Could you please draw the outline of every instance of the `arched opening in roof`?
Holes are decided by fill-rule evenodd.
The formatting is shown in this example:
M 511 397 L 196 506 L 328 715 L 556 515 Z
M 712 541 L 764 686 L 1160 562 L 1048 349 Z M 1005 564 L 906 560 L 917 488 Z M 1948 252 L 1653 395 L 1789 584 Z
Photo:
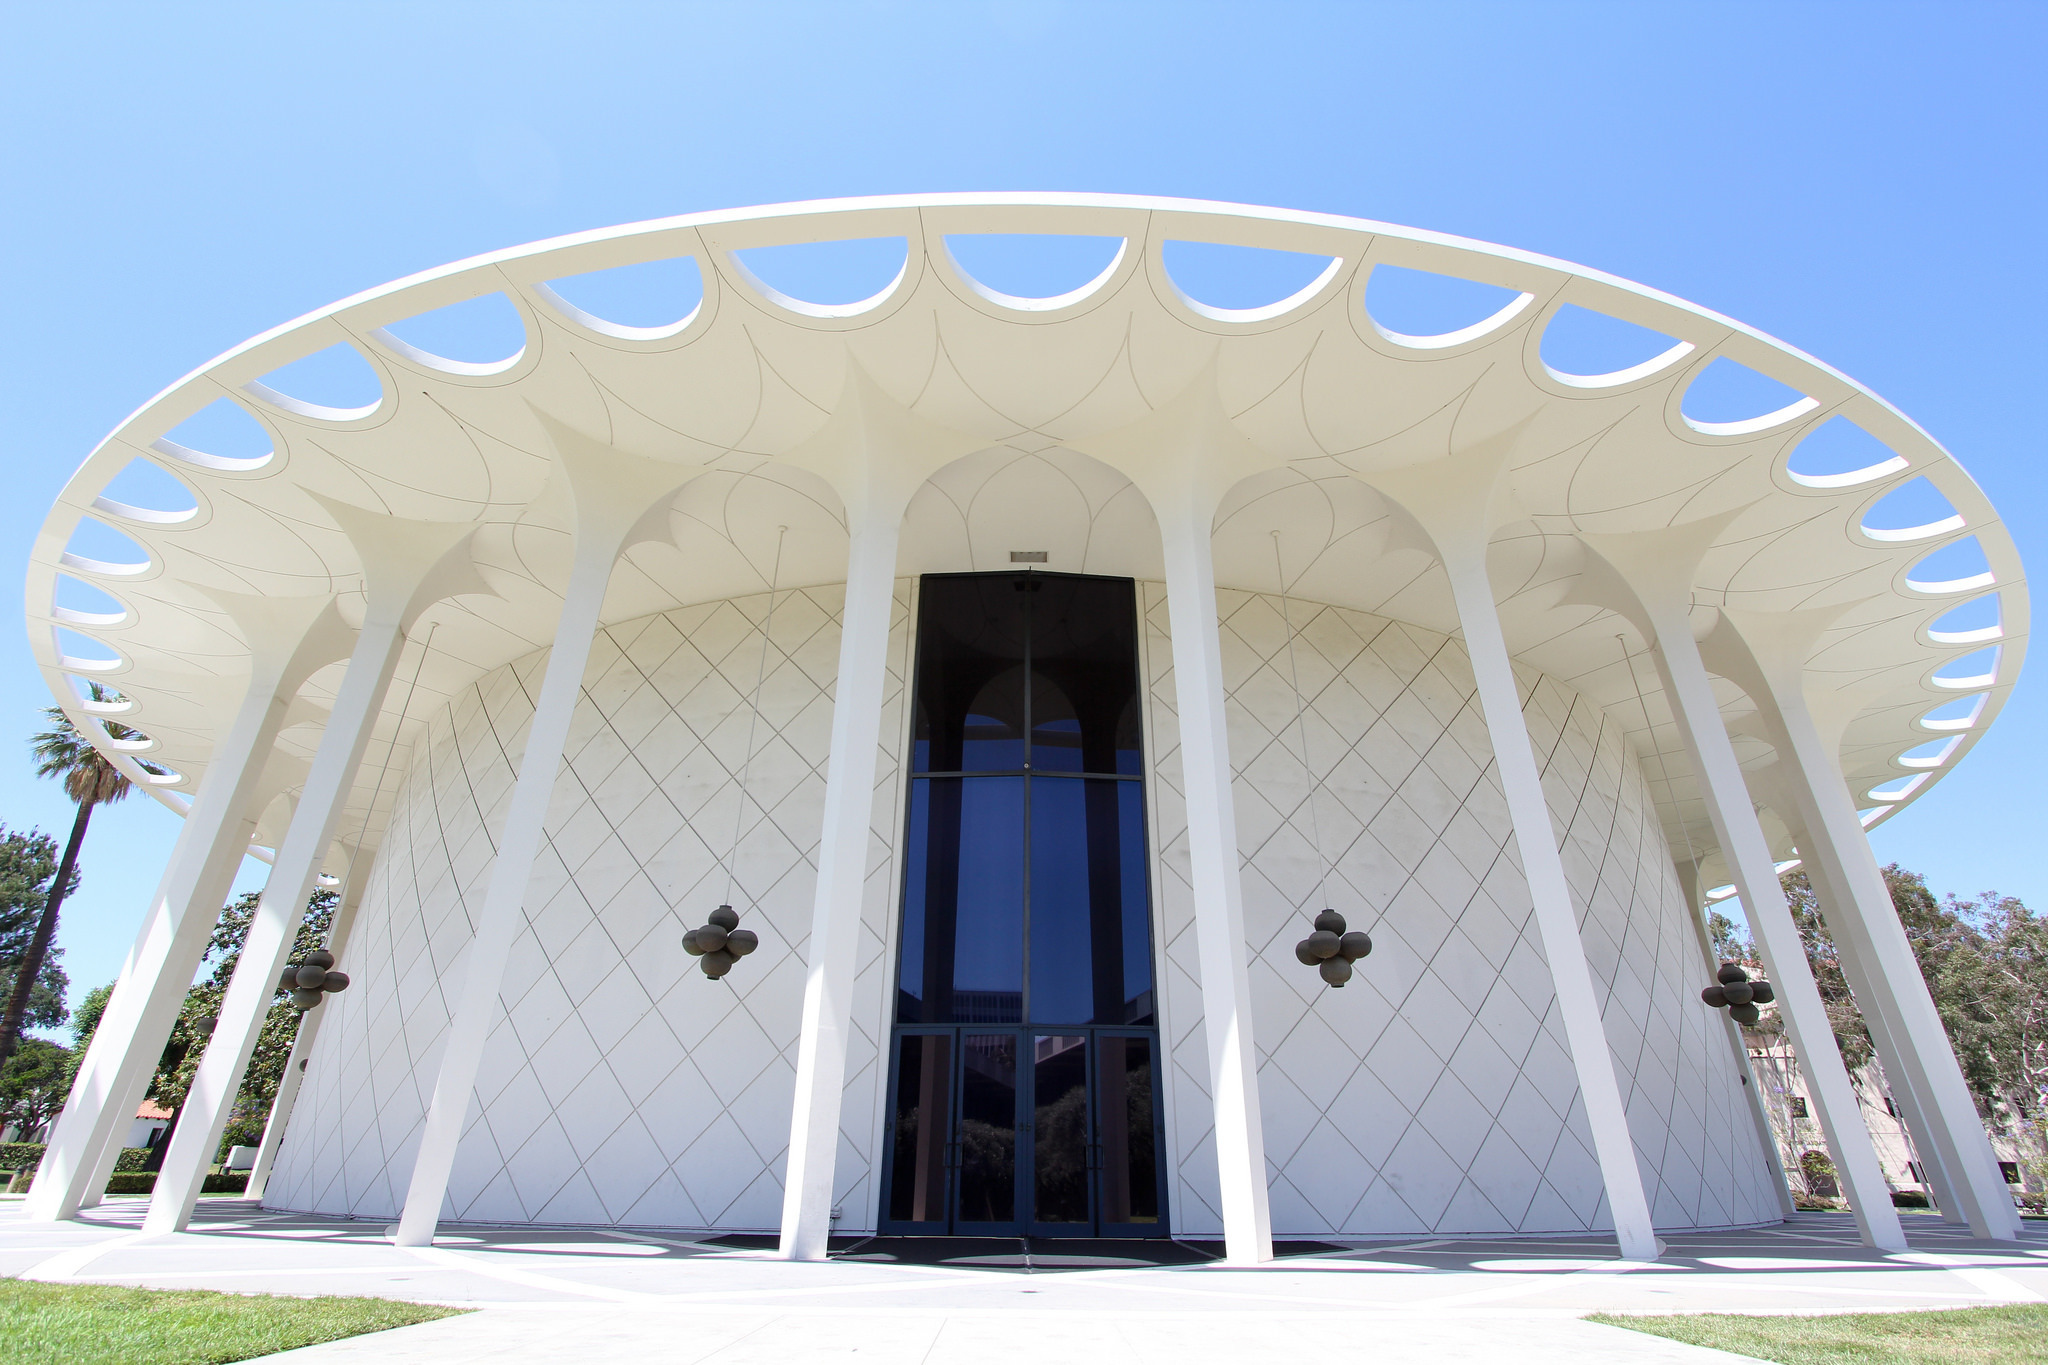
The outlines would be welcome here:
M 525 323 L 518 310 L 503 292 L 492 292 L 420 313 L 377 329 L 381 339 L 415 360 L 440 368 L 495 370 L 507 367 L 521 356 L 526 344 Z
M 371 363 L 349 343 L 337 343 L 271 371 L 249 387 L 256 396 L 303 415 L 334 420 L 361 418 L 375 409 L 382 397 L 381 381 Z
M 1712 434 L 1740 434 L 1777 425 L 1815 407 L 1815 401 L 1786 385 L 1728 357 L 1720 355 L 1692 377 L 1680 401 L 1681 416 L 1696 429 Z
M 1918 560 L 1907 572 L 1905 577 L 1908 587 L 1923 593 L 1938 594 L 1967 592 L 1991 586 L 1993 579 L 1988 561 L 1976 536 L 1969 535 L 1944 545 Z
M 1996 684 L 2001 651 L 1999 646 L 1993 645 L 1948 661 L 1935 670 L 1931 677 L 1933 684 L 1944 688 L 1967 689 L 1980 689 Z
M 1931 769 L 1941 766 L 1961 742 L 1960 735 L 1928 741 L 1899 755 L 1897 761 L 1906 767 Z
M 1917 722 L 1921 729 L 1940 732 L 1966 731 L 1975 725 L 1988 698 L 1985 692 L 1948 701 L 1924 713 Z
M 1563 304 L 1550 316 L 1539 343 L 1539 358 L 1553 376 L 1565 382 L 1590 387 L 1613 385 L 1646 377 L 1688 354 L 1694 347 L 1649 328 L 1573 304 Z
M 548 281 L 546 289 L 573 310 L 572 320 L 598 331 L 612 335 L 649 337 L 673 333 L 691 318 L 702 303 L 704 289 L 702 272 L 695 257 L 683 256 L 637 262 Z
M 120 600 L 97 586 L 68 574 L 58 574 L 56 581 L 54 605 L 60 613 L 80 624 L 111 624 L 125 619 L 128 610 Z
M 1171 282 L 1189 304 L 1204 314 L 1229 319 L 1274 316 L 1303 301 L 1338 269 L 1342 260 L 1324 255 L 1201 241 L 1169 240 L 1163 243 L 1161 262 Z
M 1891 542 L 1905 542 L 1929 538 L 1963 528 L 1964 521 L 1950 502 L 1928 478 L 1920 476 L 1900 484 L 1886 493 L 1864 512 L 1861 522 L 1862 532 L 1873 539 Z
M 1373 323 L 1391 339 L 1413 345 L 1446 346 L 1481 336 L 1510 319 L 1532 301 L 1532 296 L 1508 288 L 1430 271 L 1380 264 L 1371 268 L 1363 303 Z
M 136 456 L 103 489 L 97 500 L 101 510 L 113 515 L 153 524 L 175 524 L 191 519 L 198 510 L 197 498 L 185 483 L 153 460 Z
M 1022 307 L 1055 305 L 1078 301 L 1106 280 L 1123 257 L 1125 238 L 1060 234 L 948 233 L 943 241 L 956 269 L 985 296 L 999 303 Z
M 1950 645 L 1970 644 L 1999 638 L 2001 631 L 2001 595 L 1997 592 L 1991 592 L 1974 598 L 1945 612 L 1928 625 L 1928 637 L 1936 643 Z
M 116 650 L 95 638 L 64 627 L 53 627 L 55 645 L 63 667 L 87 673 L 110 670 L 123 662 L 122 657 Z
M 1796 483 L 1815 488 L 1847 488 L 1881 478 L 1908 468 L 1907 461 L 1856 423 L 1838 413 L 1802 437 L 1786 458 L 1787 473 Z
M 133 575 L 149 568 L 150 556 L 140 544 L 97 518 L 81 517 L 66 545 L 65 558 L 68 567 L 105 575 Z
M 876 303 L 892 290 L 907 268 L 908 241 L 901 236 L 824 241 L 742 249 L 731 253 L 744 272 L 775 301 L 802 311 L 821 309 L 858 311 L 860 307 Z
M 259 468 L 271 458 L 275 446 L 267 429 L 240 404 L 226 397 L 215 400 L 167 432 L 152 445 L 158 453 L 206 468 L 225 471 L 241 471 Z
M 1872 799 L 1887 802 L 1896 802 L 1904 800 L 1928 780 L 1929 774 L 1920 773 L 1898 779 L 1870 789 L 1867 795 Z

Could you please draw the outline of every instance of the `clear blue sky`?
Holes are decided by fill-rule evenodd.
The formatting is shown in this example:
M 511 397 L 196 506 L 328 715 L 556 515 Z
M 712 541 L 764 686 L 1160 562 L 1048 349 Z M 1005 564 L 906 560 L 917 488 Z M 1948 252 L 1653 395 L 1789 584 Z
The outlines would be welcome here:
M 574 4 L 31 5 L 15 0 L 0 56 L 0 248 L 8 273 L 0 340 L 0 441 L 12 485 L 0 521 L 0 821 L 62 832 L 70 813 L 55 785 L 29 778 L 24 744 L 48 698 L 21 639 L 21 574 L 32 536 L 60 485 L 99 438 L 158 389 L 249 335 L 359 289 L 458 258 L 559 233 L 681 212 L 827 196 L 950 190 L 1087 190 L 1205 197 L 1375 217 L 1551 253 L 1665 289 L 1763 328 L 1866 382 L 1933 431 L 1984 484 L 2033 563 L 2047 527 L 2038 421 L 2043 371 L 2043 6 L 2027 4 L 1583 4 L 1078 2 Z M 1878 832 L 1879 855 L 1927 872 L 1937 890 L 1999 889 L 2048 905 L 2038 763 L 2048 731 L 2038 687 L 2023 686 L 1994 733 L 1931 797 Z M 77 992 L 113 977 L 175 834 L 176 817 L 138 798 L 99 817 L 60 937 Z

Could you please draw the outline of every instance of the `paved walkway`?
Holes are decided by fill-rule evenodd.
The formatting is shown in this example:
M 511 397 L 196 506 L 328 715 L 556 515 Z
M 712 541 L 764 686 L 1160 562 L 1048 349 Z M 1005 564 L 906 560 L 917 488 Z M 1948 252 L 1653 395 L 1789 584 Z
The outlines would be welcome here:
M 1933 1216 L 1908 1216 L 1913 1252 L 1889 1256 L 1860 1247 L 1846 1215 L 1803 1214 L 1780 1228 L 1671 1237 L 1667 1256 L 1652 1265 L 1614 1260 L 1611 1242 L 1596 1239 L 1424 1240 L 1291 1258 L 1260 1269 L 1119 1264 L 1023 1267 L 1016 1258 L 917 1266 L 845 1258 L 822 1264 L 783 1264 L 764 1251 L 707 1245 L 688 1234 L 456 1227 L 429 1249 L 395 1249 L 379 1224 L 264 1212 L 246 1200 L 205 1199 L 188 1234 L 141 1237 L 142 1200 L 114 1198 L 77 1223 L 25 1224 L 18 1199 L 0 1200 L 0 1274 L 48 1280 L 295 1294 L 376 1295 L 479 1308 L 471 1315 L 270 1357 L 297 1365 L 660 1361 L 704 1365 L 802 1365 L 830 1361 L 918 1365 L 1262 1365 L 1362 1359 L 1399 1351 L 1426 1365 L 1465 1361 L 1521 1365 L 1736 1361 L 1743 1359 L 1577 1320 L 1593 1311 L 1805 1313 L 1921 1308 L 2048 1300 L 2048 1224 L 2031 1223 L 2021 1244 L 1979 1243 Z

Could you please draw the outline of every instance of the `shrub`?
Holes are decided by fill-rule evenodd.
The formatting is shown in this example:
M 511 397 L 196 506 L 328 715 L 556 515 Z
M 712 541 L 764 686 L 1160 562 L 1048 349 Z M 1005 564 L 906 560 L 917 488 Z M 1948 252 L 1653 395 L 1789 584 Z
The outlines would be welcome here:
M 152 1194 L 157 1176 L 157 1172 L 127 1172 L 117 1171 L 109 1177 L 106 1193 L 111 1194 Z
M 146 1148 L 125 1147 L 118 1154 L 114 1169 L 117 1172 L 139 1172 L 144 1170 L 150 1155 L 150 1150 Z
M 33 1170 L 40 1161 L 44 1151 L 44 1143 L 17 1143 L 0 1144 L 0 1169 L 15 1171 Z
M 1931 1207 L 1928 1195 L 1924 1191 L 1896 1190 L 1891 1193 L 1892 1204 L 1899 1208 L 1927 1208 Z

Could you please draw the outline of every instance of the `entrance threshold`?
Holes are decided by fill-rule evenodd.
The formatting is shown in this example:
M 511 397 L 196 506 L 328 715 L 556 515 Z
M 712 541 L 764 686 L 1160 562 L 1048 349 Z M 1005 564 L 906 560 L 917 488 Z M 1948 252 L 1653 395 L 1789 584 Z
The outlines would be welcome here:
M 879 1235 L 831 1237 L 828 1259 L 901 1264 L 940 1265 L 1016 1273 L 1122 1268 L 1198 1265 L 1223 1259 L 1224 1245 L 1221 1241 L 1188 1241 L 1161 1238 L 937 1237 Z M 1328 1254 L 1352 1249 L 1319 1241 L 1284 1241 L 1273 1244 L 1276 1257 Z M 738 1234 L 705 1239 L 705 1244 L 750 1249 L 774 1247 L 778 1239 L 763 1235 Z

